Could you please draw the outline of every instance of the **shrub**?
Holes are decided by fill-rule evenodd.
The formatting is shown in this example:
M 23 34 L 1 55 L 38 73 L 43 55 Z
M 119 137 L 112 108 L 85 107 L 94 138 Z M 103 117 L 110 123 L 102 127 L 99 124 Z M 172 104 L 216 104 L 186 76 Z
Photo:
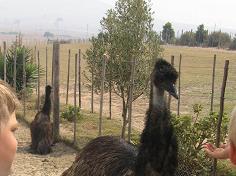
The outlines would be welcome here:
M 81 119 L 82 117 L 82 115 L 80 113 L 80 108 L 78 107 L 73 106 L 69 105 L 67 106 L 66 106 L 61 115 L 61 117 L 71 122 L 74 120 L 75 111 L 77 110 L 77 120 Z
M 188 169 L 192 172 L 198 175 L 206 175 L 209 173 L 212 163 L 202 150 L 202 146 L 206 141 L 214 143 L 216 136 L 216 131 L 219 114 L 214 112 L 209 114 L 208 116 L 200 117 L 200 113 L 202 109 L 201 105 L 198 104 L 193 106 L 194 110 L 194 116 L 174 116 L 173 121 L 178 139 L 179 145 L 179 156 L 181 162 L 179 164 L 181 169 L 183 170 L 183 167 Z M 226 114 L 224 114 L 222 122 L 220 138 L 222 142 L 226 137 L 227 130 L 228 120 L 229 119 Z
M 236 50 L 236 38 L 234 38 L 229 47 L 230 50 Z
M 196 34 L 195 33 L 191 31 L 186 31 L 188 32 L 183 33 L 178 41 L 178 44 L 188 46 L 195 46 L 196 44 L 196 38 L 195 40 L 196 36 L 195 38 Z
M 37 65 L 30 62 L 31 54 L 31 50 L 23 46 L 19 46 L 15 44 L 13 44 L 8 50 L 6 55 L 7 83 L 11 85 L 12 87 L 14 84 L 14 59 L 16 55 L 16 88 L 17 93 L 20 93 L 23 89 L 23 55 L 25 58 L 26 80 L 26 86 L 28 90 L 31 90 L 36 85 L 38 76 Z M 2 54 L 0 57 L 0 78 L 4 80 L 4 62 Z M 43 70 L 41 68 L 40 71 L 40 75 L 41 75 Z M 16 54 L 15 53 L 16 50 Z
M 216 32 L 214 32 L 209 35 L 208 40 L 208 47 L 213 47 L 228 48 L 231 42 L 231 41 L 230 37 L 228 33 L 224 33 L 220 31 Z

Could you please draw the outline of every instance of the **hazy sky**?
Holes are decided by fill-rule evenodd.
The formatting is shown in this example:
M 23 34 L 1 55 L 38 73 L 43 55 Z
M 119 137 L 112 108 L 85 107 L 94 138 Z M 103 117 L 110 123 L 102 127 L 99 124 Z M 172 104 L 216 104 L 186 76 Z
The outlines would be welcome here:
M 96 28 L 99 24 L 100 19 L 104 16 L 107 9 L 114 7 L 115 0 L 0 0 L 0 24 L 11 24 L 16 27 L 16 23 L 22 27 L 27 20 L 29 26 L 29 21 L 33 23 L 32 27 L 47 26 L 50 28 L 50 26 L 61 25 L 61 28 L 67 28 L 74 25 L 85 30 L 87 24 L 91 28 Z M 152 0 L 152 8 L 155 12 L 154 17 L 156 22 L 164 22 L 169 21 L 173 23 L 178 23 L 198 25 L 203 23 L 207 26 L 216 27 L 216 29 L 225 28 L 233 29 L 236 31 L 235 9 L 236 5 L 236 0 L 160 0 Z M 61 21 L 57 19 L 61 17 Z
M 176 23 L 197 24 L 197 25 L 203 23 L 209 26 L 215 26 L 215 24 L 217 28 L 232 28 L 236 29 L 236 22 L 235 17 L 236 13 L 235 9 L 236 5 L 236 0 L 180 0 L 151 0 L 152 8 L 155 12 L 154 16 L 156 20 L 176 22 Z M 115 0 L 101 0 L 104 2 L 110 4 L 114 4 Z
M 154 4 L 153 9 L 155 9 L 157 18 L 164 20 L 168 20 L 177 22 L 193 24 L 199 24 L 203 23 L 209 26 L 213 26 L 216 25 L 221 28 L 236 28 L 235 11 L 236 4 L 236 0 L 180 0 L 157 0 Z

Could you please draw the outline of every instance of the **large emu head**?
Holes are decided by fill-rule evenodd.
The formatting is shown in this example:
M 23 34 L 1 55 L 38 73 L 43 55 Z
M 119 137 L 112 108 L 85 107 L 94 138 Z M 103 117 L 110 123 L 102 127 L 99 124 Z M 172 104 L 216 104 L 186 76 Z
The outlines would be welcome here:
M 49 96 L 50 96 L 52 88 L 50 85 L 47 85 L 45 88 L 45 94 Z
M 174 97 L 177 99 L 178 99 L 177 90 L 176 92 L 175 84 L 178 77 L 178 74 L 175 68 L 169 63 L 163 59 L 158 59 L 155 65 L 152 75 L 152 79 L 153 85 L 164 90 L 168 92 Z

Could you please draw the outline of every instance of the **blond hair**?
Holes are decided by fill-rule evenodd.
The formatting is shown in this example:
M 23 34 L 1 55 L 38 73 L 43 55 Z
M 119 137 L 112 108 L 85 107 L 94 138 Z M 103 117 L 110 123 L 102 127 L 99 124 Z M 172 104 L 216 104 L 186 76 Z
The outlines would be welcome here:
M 10 116 L 15 110 L 18 105 L 19 105 L 19 101 L 15 94 L 12 90 L 9 85 L 8 85 L 3 81 L 0 78 L 0 123 L 8 121 Z
M 236 107 L 235 107 L 232 112 L 230 121 L 229 126 L 229 139 L 234 145 L 235 147 L 236 145 Z

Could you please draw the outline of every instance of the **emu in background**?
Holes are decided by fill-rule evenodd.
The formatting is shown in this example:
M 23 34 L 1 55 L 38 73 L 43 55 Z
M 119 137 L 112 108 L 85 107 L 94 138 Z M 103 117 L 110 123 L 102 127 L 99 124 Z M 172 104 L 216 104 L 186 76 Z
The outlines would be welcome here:
M 31 144 L 31 148 L 33 152 L 34 153 L 43 154 L 47 154 L 51 152 L 52 138 L 52 124 L 50 121 L 51 101 L 50 96 L 52 87 L 48 85 L 45 88 L 45 101 L 43 107 L 41 111 L 37 113 L 34 119 L 30 124 L 31 138 L 32 143 Z
M 170 176 L 174 175 L 178 164 L 177 158 L 178 152 L 178 146 L 176 136 L 172 125 L 170 121 L 171 116 L 164 97 L 164 91 L 166 91 L 176 98 L 178 98 L 174 84 L 176 82 L 178 75 L 174 67 L 164 60 L 160 58 L 156 63 L 153 71 L 151 75 L 151 87 L 149 107 L 146 114 L 146 120 L 145 127 L 142 133 L 139 147 L 136 148 L 122 139 L 110 136 L 104 136 L 96 138 L 87 144 L 78 155 L 71 167 L 63 173 L 63 176 L 138 176 Z

